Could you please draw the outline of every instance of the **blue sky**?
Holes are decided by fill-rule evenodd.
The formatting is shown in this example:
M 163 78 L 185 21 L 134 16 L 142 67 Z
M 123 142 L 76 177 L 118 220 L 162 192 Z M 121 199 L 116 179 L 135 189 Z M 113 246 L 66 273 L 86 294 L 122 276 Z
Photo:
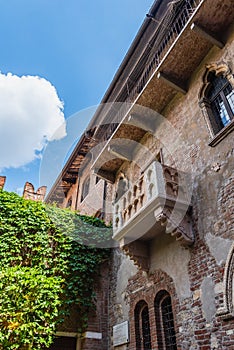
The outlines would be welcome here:
M 99 0 L 94 1 L 82 0 L 0 0 L 1 9 L 0 16 L 0 40 L 1 44 L 0 67 L 1 74 L 0 91 L 8 91 L 0 101 L 0 135 L 4 147 L 0 147 L 1 175 L 7 175 L 6 190 L 15 191 L 24 186 L 25 181 L 31 182 L 37 187 L 39 183 L 38 176 L 40 161 L 39 157 L 31 161 L 29 157 L 36 158 L 32 154 L 40 154 L 43 144 L 40 133 L 44 133 L 46 140 L 50 140 L 53 128 L 61 118 L 59 100 L 63 101 L 64 106 L 63 113 L 65 119 L 77 112 L 99 103 L 152 4 L 153 0 L 121 0 L 117 1 Z M 47 112 L 52 116 L 55 105 L 57 110 L 48 122 L 51 126 L 45 125 L 47 119 L 43 119 Z M 24 158 L 26 144 L 28 148 L 32 147 L 32 152 Z M 33 145 L 33 137 L 37 130 L 37 145 Z M 24 107 L 30 121 L 25 128 L 27 118 L 24 115 Z M 31 134 L 31 140 L 24 144 L 28 134 Z M 17 79 L 27 75 L 27 79 Z M 43 81 L 34 77 L 44 78 Z

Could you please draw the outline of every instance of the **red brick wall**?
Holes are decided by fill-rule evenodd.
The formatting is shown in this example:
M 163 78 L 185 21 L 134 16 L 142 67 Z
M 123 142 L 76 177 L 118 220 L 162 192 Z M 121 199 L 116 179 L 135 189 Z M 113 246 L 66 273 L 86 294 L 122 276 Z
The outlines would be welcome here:
M 179 310 L 179 303 L 174 286 L 172 279 L 168 275 L 162 271 L 157 271 L 153 274 L 148 277 L 145 273 L 139 272 L 132 278 L 129 281 L 127 296 L 130 307 L 129 319 L 130 321 L 130 339 L 129 350 L 134 350 L 136 346 L 135 331 L 135 327 L 134 312 L 136 304 L 143 299 L 148 304 L 150 323 L 151 337 L 152 349 L 158 349 L 156 345 L 157 343 L 156 324 L 155 320 L 154 303 L 155 298 L 158 292 L 162 290 L 166 290 L 170 294 L 172 302 L 172 306 L 174 315 L 175 329 L 178 335 L 178 322 L 176 316 Z
M 96 339 L 91 339 L 87 338 L 83 340 L 82 350 L 109 350 L 108 343 L 109 345 L 108 332 L 108 304 L 109 300 L 108 296 L 109 288 L 109 263 L 107 262 L 102 265 L 100 273 L 101 274 L 97 276 L 95 290 L 96 309 L 90 312 L 87 331 L 101 333 L 102 335 L 102 340 Z
M 0 176 L 0 188 L 3 188 L 5 184 L 6 178 L 5 176 Z

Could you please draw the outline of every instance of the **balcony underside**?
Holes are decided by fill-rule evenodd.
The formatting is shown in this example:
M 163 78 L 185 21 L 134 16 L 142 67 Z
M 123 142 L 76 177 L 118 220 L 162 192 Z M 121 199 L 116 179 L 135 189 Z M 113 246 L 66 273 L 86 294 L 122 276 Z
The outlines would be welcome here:
M 194 244 L 194 236 L 192 230 L 191 220 L 189 212 L 183 214 L 183 210 L 174 212 L 174 217 L 178 214 L 179 219 L 183 215 L 183 218 L 179 223 L 171 221 L 171 210 L 168 211 L 168 207 L 163 208 L 159 205 L 155 210 L 154 206 L 156 201 L 152 201 L 152 205 L 147 206 L 146 210 L 137 215 L 128 224 L 123 227 L 121 231 L 116 233 L 113 238 L 119 241 L 121 249 L 126 253 L 139 269 L 148 272 L 150 267 L 150 247 L 152 240 L 163 235 L 169 234 L 183 245 L 188 246 Z
M 121 246 L 127 245 L 134 241 L 148 241 L 162 234 L 170 234 L 173 236 L 184 245 L 191 245 L 194 241 L 194 237 L 190 227 L 190 220 L 188 216 L 187 209 L 190 208 L 186 202 L 176 202 L 176 209 L 175 206 L 175 202 L 173 199 L 169 200 L 161 197 L 157 197 L 152 200 L 140 211 L 133 215 L 129 221 L 113 234 L 113 239 L 119 241 Z
M 111 140 L 108 144 L 108 147 L 104 147 L 101 151 L 101 155 L 97 155 L 95 163 L 95 173 L 100 176 L 113 183 L 114 183 L 115 179 L 115 173 L 121 166 L 125 160 L 133 160 L 135 153 L 137 149 L 137 145 L 145 134 L 147 132 L 142 128 L 138 127 L 131 124 L 121 124 Z
M 189 212 L 183 213 L 184 204 L 181 202 L 181 212 L 178 208 L 173 214 L 173 210 L 168 202 L 164 207 L 159 204 L 158 198 L 152 201 L 146 208 L 130 220 L 120 231 L 115 233 L 113 237 L 114 239 L 119 241 L 121 249 L 126 253 L 139 269 L 148 272 L 150 267 L 150 246 L 153 239 L 168 234 L 175 238 L 181 244 L 185 246 L 193 245 L 194 237 L 192 230 L 191 220 Z M 171 213 L 174 217 L 178 216 L 180 223 L 174 222 L 171 218 Z M 180 220 L 182 215 L 183 217 L 181 221 Z
M 155 198 L 145 206 L 145 208 L 140 211 L 136 212 L 136 214 L 132 216 L 130 221 L 129 221 L 117 231 L 114 234 L 112 238 L 120 242 L 121 245 L 125 245 L 130 243 L 136 240 L 148 240 L 152 238 L 156 235 L 159 235 L 165 232 L 165 228 L 158 222 L 157 223 L 154 213 L 158 208 L 161 212 L 165 202 L 164 198 Z

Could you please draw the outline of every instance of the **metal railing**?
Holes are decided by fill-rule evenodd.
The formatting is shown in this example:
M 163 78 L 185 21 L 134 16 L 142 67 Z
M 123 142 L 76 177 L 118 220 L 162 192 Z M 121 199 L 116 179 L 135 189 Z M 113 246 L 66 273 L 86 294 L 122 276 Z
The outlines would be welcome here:
M 160 64 L 173 44 L 181 33 L 190 18 L 203 0 L 185 0 L 180 8 L 180 13 L 175 13 L 176 17 L 173 18 L 173 15 L 167 15 L 172 18 L 168 19 L 166 15 L 161 23 L 158 34 L 154 43 L 154 48 L 151 50 L 156 49 L 155 53 L 151 54 L 151 59 L 149 59 L 149 62 L 141 77 L 134 88 L 129 96 L 130 100 L 127 102 L 133 102 L 137 96 L 137 95 L 141 93 L 149 78 L 152 74 L 157 68 Z M 164 22 L 169 21 L 166 27 Z
M 142 92 L 148 82 L 161 63 L 168 52 L 179 36 L 198 7 L 204 0 L 185 0 L 179 3 L 179 7 L 169 8 L 162 19 L 155 33 L 153 45 L 146 64 L 140 77 L 132 89 L 132 90 L 127 89 L 126 100 L 121 102 L 128 102 L 122 105 L 118 112 L 115 107 L 110 109 L 105 119 L 109 120 L 109 121 L 105 130 L 101 136 L 100 142 L 104 142 L 109 140 L 116 129 L 130 111 L 134 102 Z M 100 145 L 100 149 L 96 146 L 94 157 L 95 160 L 104 145 Z M 118 97 L 122 94 L 122 89 L 119 94 L 116 96 L 115 101 L 119 101 Z M 136 65 L 135 69 L 141 69 Z M 115 124 L 113 128 L 112 122 Z

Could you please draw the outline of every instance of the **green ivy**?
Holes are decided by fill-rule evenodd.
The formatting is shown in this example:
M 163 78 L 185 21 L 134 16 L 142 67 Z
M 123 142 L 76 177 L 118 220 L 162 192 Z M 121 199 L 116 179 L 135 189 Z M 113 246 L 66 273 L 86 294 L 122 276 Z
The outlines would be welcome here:
M 0 190 L 0 325 L 0 349 L 38 349 L 47 348 L 53 343 L 53 336 L 58 326 L 69 313 L 71 306 L 75 305 L 79 313 L 79 321 L 78 328 L 81 333 L 87 325 L 88 312 L 93 305 L 94 289 L 94 281 L 100 265 L 109 256 L 109 250 L 98 248 L 110 239 L 111 231 L 103 222 L 98 219 L 81 215 L 66 209 L 62 210 L 54 206 L 48 206 L 40 202 L 25 200 L 17 195 Z
M 31 267 L 25 267 L 16 266 L 3 269 L 0 274 L 0 311 L 1 309 L 0 320 L 1 327 L 0 336 L 1 349 L 30 349 L 33 345 L 33 349 L 41 349 L 42 345 L 49 346 L 53 340 L 53 335 L 56 329 L 56 320 L 59 316 L 59 309 L 62 305 L 62 301 L 60 296 L 61 292 L 61 285 L 63 281 L 61 277 L 57 276 L 51 277 L 45 276 L 41 271 Z

